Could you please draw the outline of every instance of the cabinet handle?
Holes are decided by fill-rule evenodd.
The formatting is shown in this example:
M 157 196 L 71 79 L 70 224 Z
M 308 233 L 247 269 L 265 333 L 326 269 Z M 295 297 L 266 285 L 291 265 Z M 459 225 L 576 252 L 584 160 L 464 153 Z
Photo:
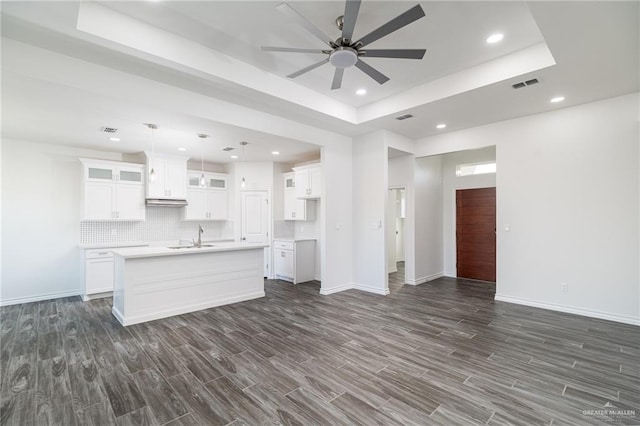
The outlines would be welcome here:
M 285 254 L 282 250 L 281 253 L 281 257 L 285 257 Z
M 96 254 L 100 255 L 106 255 L 110 253 L 108 252 L 100 252 Z

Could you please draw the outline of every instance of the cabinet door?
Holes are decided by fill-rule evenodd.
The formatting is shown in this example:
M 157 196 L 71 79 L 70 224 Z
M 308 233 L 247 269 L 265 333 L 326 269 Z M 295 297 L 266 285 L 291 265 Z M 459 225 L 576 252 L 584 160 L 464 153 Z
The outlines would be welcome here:
M 165 186 L 166 184 L 166 160 L 162 158 L 151 158 L 149 161 L 149 165 L 146 172 L 148 176 L 148 186 L 147 194 L 149 198 L 160 198 L 160 199 L 168 197 Z M 152 168 L 155 174 L 155 178 L 151 180 L 150 172 Z
M 209 190 L 208 199 L 208 210 L 210 214 L 209 217 L 210 220 L 228 220 L 227 191 L 225 190 Z
M 309 179 L 309 173 L 307 169 L 302 171 L 295 171 L 295 184 L 296 198 L 309 198 L 309 193 L 308 191 L 310 182 Z
M 117 180 L 119 184 L 140 185 L 144 183 L 143 175 L 145 170 L 142 168 L 132 168 L 122 167 L 117 170 Z
M 107 259 L 94 259 L 86 260 L 85 269 L 85 294 L 92 294 L 113 291 L 114 285 L 114 262 L 112 257 Z
M 275 264 L 275 273 L 280 276 L 287 277 L 293 279 L 294 277 L 294 265 L 293 252 L 289 250 L 276 250 L 274 262 Z
M 284 194 L 284 220 L 295 220 L 297 215 L 297 210 L 298 201 L 304 202 L 304 200 L 296 200 L 296 193 L 294 188 L 289 189 L 285 189 Z
M 226 190 L 227 186 L 227 182 L 226 178 L 220 177 L 216 177 L 210 176 L 207 181 L 207 184 L 208 188 L 213 189 L 222 190 Z
M 96 182 L 93 181 L 85 183 L 84 192 L 84 205 L 83 220 L 108 220 L 115 219 L 115 208 L 114 204 L 115 196 L 115 184 L 111 182 Z
M 208 191 L 204 189 L 189 189 L 187 192 L 187 200 L 188 204 L 185 208 L 185 220 L 208 220 Z
M 176 159 L 166 159 L 166 178 L 165 187 L 168 192 L 167 198 L 186 198 L 187 178 L 187 164 L 186 160 Z
M 115 173 L 112 167 L 106 166 L 99 166 L 89 166 L 85 168 L 86 173 L 85 177 L 87 181 L 99 182 L 114 181 Z
M 140 184 L 135 185 L 131 184 L 118 184 L 116 187 L 116 201 L 115 205 L 116 215 L 116 219 L 123 220 L 145 220 L 145 209 L 144 186 Z
M 296 202 L 295 209 L 295 215 L 294 219 L 296 220 L 303 221 L 308 220 L 307 216 L 308 216 L 307 208 L 308 204 L 308 201 L 303 199 L 296 199 L 295 202 Z
M 315 167 L 309 170 L 309 186 L 310 190 L 309 194 L 309 198 L 320 198 L 322 189 L 322 171 L 321 167 Z

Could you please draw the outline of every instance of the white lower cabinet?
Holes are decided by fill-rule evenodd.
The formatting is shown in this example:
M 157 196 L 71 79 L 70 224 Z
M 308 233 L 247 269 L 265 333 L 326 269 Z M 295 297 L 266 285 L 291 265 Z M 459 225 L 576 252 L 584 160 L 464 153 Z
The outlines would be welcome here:
M 85 301 L 95 297 L 99 297 L 110 296 L 110 294 L 105 294 L 113 291 L 114 285 L 114 258 L 109 249 L 91 249 L 85 251 L 85 289 L 83 297 Z
M 300 241 L 286 240 L 280 240 L 276 239 L 274 242 L 274 270 L 275 278 L 291 282 L 295 284 L 310 281 L 315 279 L 315 260 L 316 240 L 304 240 Z

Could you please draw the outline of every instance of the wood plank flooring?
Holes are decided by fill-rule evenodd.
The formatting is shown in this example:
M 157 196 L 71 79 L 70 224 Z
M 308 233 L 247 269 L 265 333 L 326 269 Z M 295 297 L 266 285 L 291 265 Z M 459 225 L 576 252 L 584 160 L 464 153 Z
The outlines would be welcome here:
M 2 425 L 185 425 L 340 424 L 383 425 L 416 424 L 452 425 L 487 424 L 493 425 L 640 424 L 640 328 L 620 324 L 492 301 L 495 288 L 490 284 L 444 278 L 416 287 L 403 284 L 403 267 L 389 279 L 391 294 L 385 297 L 353 290 L 328 296 L 320 296 L 318 282 L 295 285 L 279 281 L 266 281 L 266 298 L 123 328 L 111 316 L 109 298 L 85 303 L 76 297 L 0 308 L 0 419 Z M 607 404 L 636 414 L 608 418 L 586 410 L 600 410 Z

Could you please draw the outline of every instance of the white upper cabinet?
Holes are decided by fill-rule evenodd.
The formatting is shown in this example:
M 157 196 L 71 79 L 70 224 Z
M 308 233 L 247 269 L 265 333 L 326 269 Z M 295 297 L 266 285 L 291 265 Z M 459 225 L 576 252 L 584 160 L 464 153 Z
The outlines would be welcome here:
M 322 169 L 320 164 L 314 164 L 312 165 L 302 166 L 294 168 L 295 176 L 295 184 L 296 198 L 301 199 L 317 199 L 321 198 L 322 184 Z
M 147 197 L 161 199 L 185 199 L 187 194 L 187 157 L 164 155 L 166 154 L 153 154 L 145 152 L 147 160 L 147 175 L 153 169 L 155 173 L 155 179 L 147 179 L 148 183 L 147 188 Z
M 82 220 L 111 221 L 117 220 L 140 221 L 145 220 L 144 169 L 143 165 L 100 160 L 80 159 L 83 165 L 83 183 Z
M 189 171 L 188 176 L 187 200 L 188 204 L 185 208 L 185 220 L 228 220 L 227 184 L 228 176 L 224 174 L 205 172 L 205 185 L 201 186 L 201 172 Z
M 315 202 L 297 198 L 295 173 L 293 172 L 283 174 L 284 186 L 284 220 L 297 220 L 299 221 L 314 220 L 314 210 L 310 204 Z

